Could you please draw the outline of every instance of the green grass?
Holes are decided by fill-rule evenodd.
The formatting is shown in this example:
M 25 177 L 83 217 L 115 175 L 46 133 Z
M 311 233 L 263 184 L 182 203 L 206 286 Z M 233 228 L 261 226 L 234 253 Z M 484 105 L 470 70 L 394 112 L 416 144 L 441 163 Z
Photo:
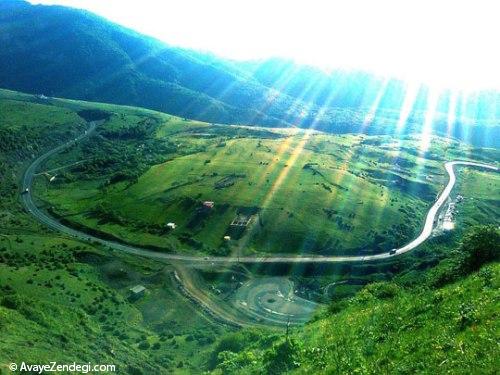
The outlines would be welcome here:
M 462 194 L 466 197 L 458 206 L 459 213 L 456 215 L 458 226 L 463 227 L 479 223 L 485 223 L 490 222 L 499 226 L 500 224 L 500 205 L 498 201 L 498 192 L 500 188 L 500 175 L 497 173 L 490 173 L 483 171 L 472 169 L 464 169 L 459 172 L 455 194 Z
M 73 137 L 86 129 L 85 121 L 76 113 L 83 109 L 102 109 L 119 113 L 117 122 L 122 114 L 136 118 L 138 113 L 150 117 L 153 112 L 130 108 L 52 99 L 49 103 L 27 95 L 0 90 L 0 131 L 2 135 L 0 139 L 0 165 L 2 198 L 0 202 L 0 346 L 0 373 L 8 372 L 7 367 L 11 362 L 48 363 L 53 360 L 62 363 L 108 363 L 117 365 L 117 373 L 159 373 L 170 371 L 181 373 L 201 373 L 208 358 L 212 342 L 228 329 L 207 318 L 199 309 L 180 294 L 170 278 L 172 269 L 160 263 L 109 253 L 109 249 L 97 248 L 62 237 L 38 224 L 32 217 L 24 212 L 18 200 L 19 188 L 18 183 L 27 164 L 32 157 Z M 136 301 L 129 301 L 129 288 L 139 283 L 147 288 L 146 296 Z M 159 118 L 170 118 L 166 115 L 154 114 Z M 72 162 L 69 151 L 68 162 Z
M 105 173 L 89 178 L 69 168 L 70 179 L 50 186 L 40 195 L 62 215 L 85 226 L 96 227 L 129 242 L 185 252 L 200 251 L 220 254 L 287 253 L 341 254 L 374 253 L 401 245 L 417 235 L 426 212 L 447 180 L 443 166 L 444 161 L 468 155 L 490 159 L 498 155 L 491 150 L 479 151 L 458 143 L 434 137 L 430 150 L 419 155 L 420 139 L 409 137 L 397 141 L 389 137 L 350 135 L 338 136 L 287 130 L 266 130 L 211 125 L 171 118 L 157 121 L 150 134 L 157 142 L 171 144 L 171 152 L 163 155 L 166 161 L 156 164 L 147 161 L 147 154 L 142 163 L 144 172 L 133 181 L 102 186 L 109 174 Z M 145 118 L 126 116 L 118 121 L 114 115 L 102 128 L 101 132 L 133 126 Z M 229 225 L 240 212 L 254 213 L 250 226 L 239 232 Z M 470 181 L 465 183 L 461 191 L 471 197 L 478 188 Z M 484 192 L 486 199 L 498 201 L 493 192 L 499 181 L 495 179 L 490 182 L 493 189 Z M 74 150 L 75 161 L 94 157 L 83 150 Z M 215 209 L 199 213 L 204 200 L 215 201 Z M 129 149 L 140 147 L 144 140 L 126 139 Z M 51 161 L 53 167 L 67 163 L 68 154 Z M 175 222 L 178 228 L 170 233 L 165 230 L 167 222 Z M 226 234 L 233 238 L 228 248 L 223 239 Z M 475 222 L 476 213 L 471 211 L 469 218 Z M 102 220 L 103 214 L 113 219 Z M 485 180 L 492 174 L 484 174 Z M 102 216 L 93 214 L 98 210 Z
M 76 242 L 52 236 L 30 235 L 11 235 L 0 238 L 0 326 L 3 332 L 0 344 L 0 365 L 12 362 L 69 361 L 114 363 L 123 374 L 129 366 L 149 371 L 163 371 L 169 368 L 174 369 L 181 362 L 185 363 L 187 373 L 197 372 L 207 358 L 210 345 L 224 330 L 205 317 L 196 307 L 182 297 L 171 282 L 169 269 L 158 263 L 105 256 L 99 251 Z M 146 286 L 147 295 L 135 302 L 128 301 L 129 288 L 138 284 Z M 15 306 L 8 305 L 11 300 L 16 302 Z
M 297 269 L 248 270 L 252 275 L 290 275 L 299 287 L 315 282 L 314 292 L 334 281 L 357 278 L 364 281 L 386 280 L 398 274 L 395 282 L 367 285 L 351 299 L 359 285 L 339 286 L 328 311 L 319 310 L 315 321 L 290 333 L 293 348 L 284 347 L 282 334 L 257 328 L 233 332 L 204 315 L 199 307 L 184 299 L 172 281 L 170 266 L 74 241 L 47 230 L 21 209 L 18 183 L 30 159 L 85 130 L 84 120 L 77 113 L 83 109 L 101 109 L 111 114 L 96 137 L 51 159 L 43 170 L 58 168 L 56 182 L 48 185 L 46 177 L 38 176 L 35 189 L 40 204 L 65 218 L 142 245 L 147 244 L 189 252 L 216 252 L 220 251 L 353 253 L 368 244 L 386 247 L 412 236 L 437 192 L 446 180 L 441 162 L 452 159 L 498 160 L 498 151 L 478 149 L 434 137 L 429 153 L 418 155 L 419 140 L 407 136 L 398 143 L 389 137 L 307 135 L 289 130 L 214 126 L 135 108 L 53 99 L 47 101 L 0 89 L 1 172 L 0 229 L 0 374 L 10 362 L 111 363 L 118 366 L 118 373 L 199 373 L 210 369 L 218 373 L 245 373 L 272 372 L 285 362 L 300 373 L 342 372 L 365 373 L 495 373 L 499 264 L 492 264 L 462 280 L 438 267 L 430 271 L 431 279 L 456 283 L 437 288 L 423 271 L 449 255 L 463 228 L 480 222 L 498 225 L 498 175 L 469 169 L 459 172 L 457 191 L 466 197 L 459 207 L 457 232 L 433 239 L 412 254 L 378 264 L 340 265 L 318 273 Z M 221 247 L 221 238 L 237 211 L 253 209 L 261 217 L 227 248 Z M 227 288 L 219 304 L 229 303 L 236 280 L 208 269 L 198 278 L 203 287 Z M 215 200 L 216 207 L 206 218 L 198 217 L 199 224 L 189 227 L 202 200 Z M 146 285 L 146 295 L 135 302 L 128 299 L 130 286 Z M 180 224 L 174 232 L 165 232 L 166 220 Z M 320 302 L 330 302 L 323 295 Z
M 368 285 L 352 299 L 324 314 L 315 321 L 302 328 L 292 330 L 287 344 L 283 335 L 273 336 L 254 333 L 252 338 L 231 335 L 222 339 L 212 356 L 216 374 L 285 373 L 287 368 L 291 373 L 304 374 L 356 373 L 371 374 L 388 373 L 392 374 L 437 373 L 468 374 L 494 374 L 497 369 L 498 350 L 496 343 L 498 332 L 498 289 L 500 285 L 500 265 L 496 263 L 485 267 L 478 272 L 453 284 L 437 289 L 404 289 L 392 283 L 381 283 Z M 242 350 L 234 350 L 232 346 L 220 345 L 230 340 L 238 342 Z
M 73 122 L 80 124 L 84 121 L 76 113 L 64 108 L 33 103 L 22 102 L 14 100 L 0 100 L 0 121 L 4 123 L 3 128 L 7 128 L 17 132 L 20 132 L 28 128 L 32 131 L 37 132 L 48 127 L 59 127 Z
M 31 132 L 46 132 L 53 117 L 60 130 L 59 140 L 65 136 L 63 129 L 83 129 L 82 119 L 74 112 L 84 109 L 101 109 L 112 115 L 99 130 L 99 136 L 50 160 L 44 169 L 57 176 L 57 181 L 49 186 L 43 176 L 38 179 L 36 192 L 45 204 L 70 221 L 111 234 L 126 241 L 140 245 L 150 245 L 170 251 L 222 254 L 285 253 L 340 254 L 374 253 L 401 245 L 417 233 L 428 208 L 446 181 L 442 165 L 445 160 L 469 158 L 490 161 L 498 159 L 498 151 L 477 149 L 455 142 L 433 137 L 430 150 L 423 154 L 418 152 L 421 140 L 407 136 L 399 140 L 387 136 L 331 135 L 290 130 L 219 126 L 186 120 L 143 109 L 56 99 L 44 100 L 3 90 L 0 94 L 4 122 L 11 131 L 19 131 L 25 118 Z M 499 215 L 485 215 L 498 201 L 494 193 L 499 181 L 484 172 L 477 176 L 490 180 L 487 190 L 479 191 L 484 184 L 467 171 L 459 181 L 460 192 L 485 202 L 481 210 L 472 208 L 466 211 L 468 223 L 483 222 Z M 252 223 L 243 230 L 236 230 L 229 225 L 239 212 L 254 212 Z M 215 209 L 205 214 L 199 214 L 203 200 L 215 201 Z M 166 223 L 172 221 L 179 226 L 170 234 L 166 229 Z M 222 240 L 226 234 L 233 238 L 229 246 Z

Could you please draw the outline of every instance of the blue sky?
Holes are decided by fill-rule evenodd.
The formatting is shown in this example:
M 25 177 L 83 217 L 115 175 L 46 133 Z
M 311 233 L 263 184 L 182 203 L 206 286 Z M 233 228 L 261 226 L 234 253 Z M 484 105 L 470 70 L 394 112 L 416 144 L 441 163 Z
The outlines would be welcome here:
M 359 0 L 340 1 L 224 0 L 141 1 L 99 0 L 41 0 L 32 3 L 59 4 L 88 9 L 114 21 L 160 39 L 170 44 L 209 51 L 222 56 L 237 59 L 255 59 L 277 56 L 291 58 L 301 63 L 311 64 L 327 69 L 343 68 L 362 69 L 416 81 L 423 81 L 438 86 L 456 86 L 464 89 L 480 87 L 500 87 L 500 76 L 497 72 L 500 60 L 496 39 L 500 33 L 500 24 L 497 19 L 499 5 L 496 1 L 478 0 L 474 1 L 446 0 L 435 1 Z

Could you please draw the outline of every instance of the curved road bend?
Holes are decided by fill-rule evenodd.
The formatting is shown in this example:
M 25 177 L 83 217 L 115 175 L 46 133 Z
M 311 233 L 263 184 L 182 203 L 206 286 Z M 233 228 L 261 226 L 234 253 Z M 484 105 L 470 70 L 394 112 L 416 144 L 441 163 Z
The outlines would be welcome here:
M 51 150 L 37 158 L 27 169 L 23 177 L 21 200 L 27 211 L 42 223 L 53 229 L 80 240 L 94 241 L 116 250 L 135 255 L 162 260 L 185 261 L 196 262 L 213 263 L 323 263 L 346 262 L 358 262 L 385 259 L 411 251 L 428 239 L 431 234 L 435 217 L 449 196 L 456 182 L 456 177 L 454 171 L 454 166 L 459 165 L 478 167 L 498 171 L 497 167 L 486 164 L 464 161 L 453 161 L 445 163 L 445 168 L 449 176 L 448 184 L 428 212 L 426 218 L 424 226 L 420 234 L 412 241 L 394 251 L 372 255 L 358 256 L 303 256 L 237 257 L 205 257 L 165 253 L 161 253 L 134 246 L 119 243 L 99 238 L 74 229 L 64 225 L 37 207 L 34 202 L 31 194 L 34 175 L 38 167 L 51 156 L 73 145 L 92 134 L 96 127 L 96 123 L 91 123 L 89 129 L 83 134 L 74 139 Z

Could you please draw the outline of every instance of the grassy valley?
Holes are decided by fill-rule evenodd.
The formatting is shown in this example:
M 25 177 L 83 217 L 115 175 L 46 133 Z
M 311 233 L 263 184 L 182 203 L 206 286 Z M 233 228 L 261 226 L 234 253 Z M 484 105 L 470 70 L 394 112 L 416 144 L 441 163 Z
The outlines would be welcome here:
M 259 375 L 305 374 L 400 375 L 426 374 L 491 375 L 499 373 L 500 251 L 500 85 L 496 73 L 494 6 L 483 4 L 399 4 L 381 1 L 362 5 L 339 2 L 279 4 L 234 2 L 129 2 L 0 0 L 0 374 L 54 372 L 65 366 L 69 373 Z
M 205 256 L 257 254 L 368 254 L 387 250 L 415 237 L 430 204 L 446 182 L 444 160 L 468 159 L 494 163 L 498 158 L 498 150 L 476 148 L 456 141 L 435 137 L 424 153 L 420 138 L 412 136 L 329 135 L 314 131 L 219 125 L 189 120 L 145 109 L 33 96 L 0 89 L 0 168 L 2 197 L 0 207 L 0 373 L 8 373 L 9 362 L 113 363 L 123 374 L 176 373 L 402 373 L 495 373 L 498 284 L 498 174 L 467 168 L 458 169 L 453 199 L 463 194 L 455 215 L 456 230 L 439 233 L 410 254 L 372 263 L 320 265 L 218 265 L 203 261 Z M 64 223 L 100 236 L 164 252 L 197 255 L 201 262 L 164 262 L 125 254 L 96 243 L 79 241 L 46 228 L 23 210 L 19 197 L 22 174 L 33 158 L 87 131 L 90 121 L 98 121 L 96 134 L 50 158 L 36 177 L 33 193 L 39 206 Z M 286 336 L 287 311 L 297 314 Z M 464 238 L 464 233 L 479 224 L 491 224 L 474 230 Z M 244 227 L 230 225 L 235 220 L 250 223 Z M 146 289 L 136 294 L 129 289 L 138 286 Z M 283 310 L 283 317 L 271 312 Z M 175 230 L 166 225 L 175 222 Z
M 47 209 L 73 225 L 103 232 L 129 243 L 149 246 L 167 252 L 195 252 L 216 255 L 283 254 L 310 254 L 333 255 L 373 254 L 399 246 L 415 237 L 430 205 L 448 180 L 443 165 L 446 160 L 470 159 L 491 162 L 499 156 L 495 149 L 480 149 L 433 136 L 429 150 L 421 151 L 422 141 L 419 137 L 405 136 L 398 140 L 388 136 L 344 135 L 335 136 L 312 131 L 234 127 L 187 121 L 171 116 L 145 112 L 127 115 L 113 113 L 103 125 L 98 127 L 98 135 L 69 151 L 52 158 L 45 169 L 54 180 L 40 179 L 36 192 Z M 493 190 L 498 184 L 497 175 L 488 176 L 491 189 L 481 190 L 478 175 L 486 180 L 489 173 L 461 172 L 461 195 L 475 199 L 474 203 L 488 210 L 498 210 L 489 202 L 496 199 Z M 482 210 L 465 211 L 469 223 L 480 222 Z M 203 202 L 213 202 L 213 207 L 205 207 Z M 175 229 L 168 228 L 167 223 L 175 223 Z

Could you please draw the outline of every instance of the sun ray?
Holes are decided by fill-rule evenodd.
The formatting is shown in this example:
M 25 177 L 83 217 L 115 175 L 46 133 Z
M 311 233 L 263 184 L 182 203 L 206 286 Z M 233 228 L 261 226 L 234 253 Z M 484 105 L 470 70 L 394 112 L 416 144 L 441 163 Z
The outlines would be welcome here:
M 386 91 L 389 81 L 388 79 L 384 79 L 384 80 L 371 106 L 367 112 L 364 116 L 363 123 L 363 129 L 365 128 L 373 121 L 378 110 L 382 100 L 386 92 Z
M 428 92 L 426 109 L 424 117 L 424 121 L 422 125 L 420 134 L 419 135 L 421 140 L 419 146 L 419 153 L 423 156 L 429 149 L 431 143 L 433 130 L 433 123 L 436 112 L 439 96 L 439 91 L 430 89 Z
M 399 113 L 399 117 L 396 126 L 395 133 L 399 134 L 403 132 L 407 124 L 407 122 L 416 102 L 419 91 L 421 86 L 417 83 L 413 82 L 414 83 L 408 83 L 405 88 L 404 97 L 403 103 Z

